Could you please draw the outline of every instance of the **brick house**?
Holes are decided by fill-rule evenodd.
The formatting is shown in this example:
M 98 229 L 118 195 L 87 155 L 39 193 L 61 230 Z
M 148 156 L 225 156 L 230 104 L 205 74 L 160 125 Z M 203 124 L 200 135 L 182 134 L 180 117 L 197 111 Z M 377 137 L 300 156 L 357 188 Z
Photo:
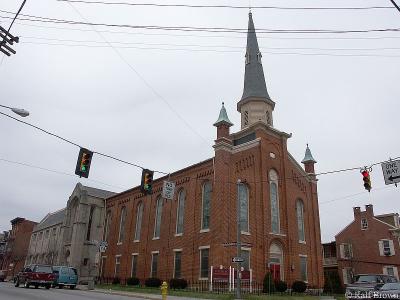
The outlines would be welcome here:
M 32 232 L 34 227 L 38 223 L 31 221 L 19 217 L 12 220 L 11 221 L 12 228 L 9 233 L 7 238 L 7 242 L 2 264 L 0 268 L 1 269 L 7 270 L 7 279 L 13 279 L 14 275 L 21 271 L 24 266 L 28 250 Z
M 353 207 L 354 217 L 354 221 L 351 223 L 335 236 L 337 248 L 338 266 L 339 275 L 344 285 L 350 283 L 353 275 L 365 273 L 386 274 L 394 275 L 399 279 L 400 257 L 400 240 L 397 234 L 400 230 L 399 223 L 399 213 L 394 213 L 379 215 L 374 215 L 373 209 L 373 205 L 365 205 L 365 211 L 361 211 L 360 207 Z
M 296 280 L 304 280 L 309 286 L 321 288 L 323 284 L 322 254 L 317 193 L 317 183 L 314 170 L 315 161 L 308 146 L 303 162 L 305 169 L 287 151 L 287 140 L 291 135 L 274 128 L 272 115 L 275 105 L 267 91 L 258 44 L 251 13 L 250 12 L 248 32 L 243 96 L 236 106 L 241 115 L 241 131 L 230 134 L 231 123 L 223 104 L 218 119 L 215 123 L 217 138 L 214 145 L 215 155 L 211 158 L 170 174 L 169 180 L 176 183 L 174 200 L 166 200 L 161 197 L 162 183 L 169 178 L 165 176 L 154 181 L 152 195 L 141 194 L 139 186 L 128 190 L 107 199 L 106 225 L 104 237 L 108 242 L 108 247 L 101 259 L 101 275 L 105 277 L 118 277 L 122 279 L 137 277 L 142 280 L 151 276 L 163 279 L 182 278 L 193 281 L 210 279 L 210 266 L 220 268 L 237 267 L 230 260 L 236 256 L 236 247 L 224 247 L 224 243 L 235 242 L 237 233 L 237 196 L 240 200 L 241 240 L 248 244 L 240 250 L 244 269 L 251 269 L 255 281 L 262 282 L 265 273 L 271 270 L 275 278 L 291 283 Z

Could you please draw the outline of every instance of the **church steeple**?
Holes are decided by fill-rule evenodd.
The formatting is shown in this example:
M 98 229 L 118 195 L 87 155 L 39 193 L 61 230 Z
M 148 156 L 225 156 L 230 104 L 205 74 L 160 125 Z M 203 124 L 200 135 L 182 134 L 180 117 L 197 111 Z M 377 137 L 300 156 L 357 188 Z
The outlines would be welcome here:
M 250 11 L 248 25 L 245 67 L 244 86 L 243 93 L 241 99 L 237 105 L 237 110 L 241 113 L 242 117 L 241 127 L 244 128 L 258 121 L 263 122 L 270 126 L 273 126 L 272 118 L 272 114 L 275 104 L 271 99 L 268 93 L 261 59 L 262 57 L 258 44 L 255 28 L 251 12 Z

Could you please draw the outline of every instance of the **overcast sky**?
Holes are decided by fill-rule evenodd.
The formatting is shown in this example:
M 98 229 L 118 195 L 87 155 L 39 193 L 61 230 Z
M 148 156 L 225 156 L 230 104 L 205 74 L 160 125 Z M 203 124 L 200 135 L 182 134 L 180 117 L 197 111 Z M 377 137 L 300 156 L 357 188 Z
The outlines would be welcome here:
M 216 120 L 223 100 L 233 125 L 232 131 L 240 131 L 240 116 L 235 107 L 242 94 L 246 35 L 239 33 L 216 33 L 114 28 L 32 22 L 19 20 L 12 28 L 12 34 L 20 36 L 21 42 L 13 47 L 18 54 L 4 58 L 0 71 L 0 104 L 24 108 L 32 113 L 25 120 L 88 147 L 152 169 L 171 172 L 212 157 L 216 130 L 212 125 Z M 369 33 L 317 34 L 258 33 L 269 96 L 275 101 L 274 127 L 294 135 L 288 141 L 288 151 L 300 162 L 308 142 L 316 161 L 316 171 L 321 172 L 367 165 L 400 156 L 400 141 L 398 132 L 400 87 L 400 32 L 370 32 Z M 27 126 L 0 115 L 0 231 L 9 229 L 11 219 L 18 216 L 39 222 L 48 212 L 63 208 L 77 183 L 119 192 L 140 184 L 140 169 L 95 155 L 91 167 L 89 180 L 73 175 L 79 149 Z M 28 1 L 21 14 L 61 19 L 101 23 L 142 25 L 247 28 L 248 9 L 182 8 L 73 4 L 52 0 Z M 394 186 L 385 186 L 380 165 L 373 167 L 371 193 L 365 192 L 359 170 L 321 176 L 318 183 L 322 240 L 329 241 L 353 219 L 352 207 L 373 203 L 375 213 L 400 212 L 399 190 Z M 256 29 L 307 29 L 360 30 L 400 28 L 400 13 L 393 9 L 357 10 L 296 10 L 252 9 Z M 390 1 L 347 0 L 323 1 L 252 1 L 252 6 L 316 7 L 321 6 L 390 6 Z M 8 28 L 10 21 L 5 11 L 15 12 L 22 1 L 2 0 L 0 6 L 1 26 Z M 249 5 L 247 1 L 171 1 L 170 3 Z M 66 173 L 70 176 L 7 162 L 12 161 Z

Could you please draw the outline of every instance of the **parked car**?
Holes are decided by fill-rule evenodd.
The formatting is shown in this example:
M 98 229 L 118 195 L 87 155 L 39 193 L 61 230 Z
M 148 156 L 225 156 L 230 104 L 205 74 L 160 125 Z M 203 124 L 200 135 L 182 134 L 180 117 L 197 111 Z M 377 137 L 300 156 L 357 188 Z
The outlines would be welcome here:
M 398 282 L 391 283 L 393 282 L 389 283 L 387 283 L 382 286 L 380 290 L 373 293 L 373 298 L 386 299 L 400 299 L 400 283 Z
M 32 284 L 36 288 L 43 285 L 46 289 L 50 288 L 54 280 L 55 276 L 53 273 L 52 267 L 47 265 L 42 265 L 36 264 L 34 265 L 30 265 L 25 267 L 22 271 L 18 273 L 15 279 L 15 287 L 17 287 L 21 284 L 23 284 L 25 288 L 29 288 Z
M 54 279 L 53 286 L 55 287 L 62 288 L 69 285 L 70 289 L 74 289 L 78 283 L 78 279 L 77 270 L 74 268 L 66 266 L 53 266 L 53 272 L 55 276 L 55 281 Z
M 5 280 L 6 276 L 6 270 L 0 270 L 0 282 L 3 282 Z
M 354 281 L 352 284 L 347 285 L 346 290 L 346 298 L 349 299 L 363 298 L 366 299 L 372 298 L 373 292 L 380 290 L 382 286 L 386 283 L 396 283 L 397 281 L 396 277 L 390 275 L 378 274 L 360 274 L 355 276 Z

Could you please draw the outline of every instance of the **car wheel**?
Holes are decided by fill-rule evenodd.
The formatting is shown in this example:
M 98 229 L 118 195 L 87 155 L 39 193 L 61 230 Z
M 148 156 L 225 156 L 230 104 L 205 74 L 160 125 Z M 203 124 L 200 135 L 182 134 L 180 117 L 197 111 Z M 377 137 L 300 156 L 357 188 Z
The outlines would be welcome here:
M 71 285 L 70 288 L 71 290 L 75 289 L 75 285 Z
M 49 284 L 45 285 L 46 290 L 47 289 L 50 289 L 51 285 Z
M 25 289 L 26 288 L 29 288 L 30 285 L 28 281 L 26 280 L 24 284 Z
M 63 287 L 63 285 L 59 284 L 58 287 L 60 289 L 64 288 Z
M 38 289 L 39 285 L 35 284 L 34 287 L 36 289 Z
M 15 287 L 19 287 L 19 283 L 20 284 L 18 277 L 15 282 Z

